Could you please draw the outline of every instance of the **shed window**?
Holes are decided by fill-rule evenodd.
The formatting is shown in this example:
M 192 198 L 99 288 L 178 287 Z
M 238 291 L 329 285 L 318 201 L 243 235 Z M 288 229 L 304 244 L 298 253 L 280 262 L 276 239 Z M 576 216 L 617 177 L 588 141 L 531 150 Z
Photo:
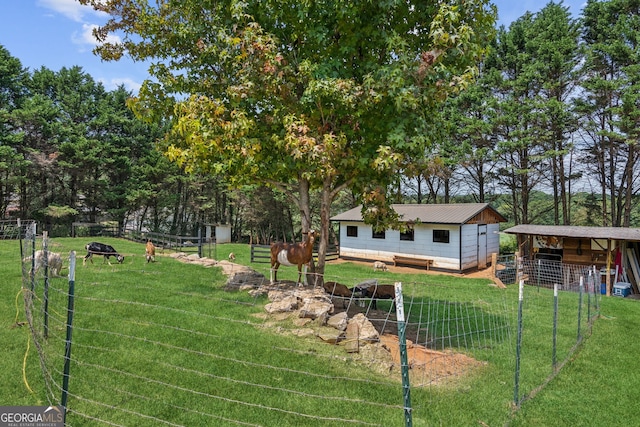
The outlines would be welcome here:
M 356 226 L 347 226 L 346 233 L 347 236 L 350 237 L 358 237 L 358 227 Z
M 374 230 L 373 230 L 372 234 L 372 238 L 377 239 L 385 239 L 385 230 L 378 232 Z
M 449 230 L 433 230 L 433 242 L 448 243 L 449 243 L 450 239 L 450 234 Z
M 405 231 L 400 233 L 400 240 L 403 241 L 414 241 L 414 230 L 413 228 L 409 228 Z

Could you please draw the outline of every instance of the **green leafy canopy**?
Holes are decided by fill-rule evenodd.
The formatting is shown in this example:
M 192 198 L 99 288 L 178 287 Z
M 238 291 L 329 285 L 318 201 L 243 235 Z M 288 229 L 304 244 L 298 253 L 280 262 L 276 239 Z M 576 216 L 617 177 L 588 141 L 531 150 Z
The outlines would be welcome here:
M 96 50 L 103 59 L 114 60 L 126 53 L 136 60 L 150 60 L 150 78 L 130 105 L 139 116 L 168 121 L 173 125 L 166 154 L 189 170 L 223 174 L 233 183 L 266 182 L 283 189 L 319 190 L 326 206 L 343 187 L 363 195 L 362 200 L 386 204 L 386 197 L 365 197 L 367 192 L 386 188 L 394 173 L 404 167 L 403 162 L 421 152 L 430 139 L 424 135 L 432 126 L 433 114 L 448 95 L 466 87 L 474 79 L 476 66 L 494 35 L 495 7 L 486 0 L 463 0 L 448 2 L 416 1 L 245 1 L 159 0 L 152 5 L 142 0 L 79 0 L 109 14 L 112 18 L 94 33 L 102 43 Z M 121 34 L 120 42 L 107 42 L 109 33 Z M 300 194 L 298 200 L 304 202 L 309 196 Z

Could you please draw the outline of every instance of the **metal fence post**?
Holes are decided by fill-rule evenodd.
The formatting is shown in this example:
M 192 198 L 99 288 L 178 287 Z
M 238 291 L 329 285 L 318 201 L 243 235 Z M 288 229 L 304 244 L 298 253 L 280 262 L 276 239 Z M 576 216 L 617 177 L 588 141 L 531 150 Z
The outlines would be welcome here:
M 558 284 L 554 282 L 554 307 L 553 330 L 553 334 L 552 357 L 552 362 L 553 370 L 556 371 L 557 359 L 557 334 L 558 312 Z
M 520 279 L 519 284 L 519 292 L 518 315 L 518 327 L 517 334 L 516 353 L 516 357 L 514 389 L 514 402 L 516 406 L 519 404 L 519 385 L 520 363 L 520 356 L 522 340 L 523 318 L 522 320 L 523 306 L 523 301 L 524 279 Z
M 62 392 L 61 405 L 64 409 L 64 422 L 66 426 L 67 403 L 69 384 L 69 376 L 71 356 L 72 333 L 72 329 L 74 309 L 74 297 L 75 275 L 76 254 L 74 250 L 70 253 L 69 268 L 69 289 L 67 313 L 66 338 L 65 345 L 65 349 Z
M 412 427 L 412 411 L 410 395 L 409 369 L 406 342 L 406 327 L 402 291 L 402 282 L 395 282 L 395 296 L 396 314 L 398 325 L 399 348 L 400 354 L 401 369 L 403 390 L 404 407 L 405 427 Z
M 48 300 L 49 292 L 49 268 L 48 261 L 49 257 L 48 246 L 48 235 L 47 231 L 43 231 L 43 247 L 44 275 L 44 290 L 43 295 L 44 303 L 43 324 L 44 326 L 43 335 L 46 340 L 48 337 L 48 314 L 49 298 Z
M 591 273 L 587 278 L 587 321 L 590 328 L 592 324 L 591 313 L 591 298 L 592 290 L 594 293 L 594 297 L 595 299 L 594 283 L 591 278 Z
M 580 277 L 579 294 L 578 314 L 577 327 L 577 343 L 581 343 L 580 342 L 582 338 L 581 331 L 581 320 L 582 304 L 584 289 L 584 280 L 583 276 Z
M 34 221 L 31 228 L 30 236 L 32 245 L 31 258 L 30 283 L 31 285 L 31 293 L 35 292 L 35 263 L 36 229 L 36 225 Z

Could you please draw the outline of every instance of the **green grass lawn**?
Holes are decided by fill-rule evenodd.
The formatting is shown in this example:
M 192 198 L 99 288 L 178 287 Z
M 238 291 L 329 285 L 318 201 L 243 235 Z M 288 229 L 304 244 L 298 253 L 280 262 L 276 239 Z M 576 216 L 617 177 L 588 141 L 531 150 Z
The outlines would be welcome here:
M 403 425 L 402 388 L 396 378 L 367 370 L 346 355 L 339 346 L 331 346 L 313 338 L 300 338 L 281 333 L 263 321 L 265 297 L 254 298 L 245 292 L 227 292 L 223 289 L 226 278 L 219 269 L 186 264 L 159 253 L 155 264 L 144 262 L 144 245 L 119 239 L 101 239 L 126 256 L 123 265 L 110 265 L 94 255 L 94 264 L 81 265 L 87 239 L 53 239 L 50 249 L 62 252 L 77 251 L 76 291 L 68 421 L 71 425 L 105 425 L 93 419 L 105 419 L 117 425 L 161 425 L 164 421 L 178 425 L 237 425 L 238 421 L 252 425 Z M 357 263 L 328 263 L 325 277 L 351 286 L 365 279 L 378 278 L 383 283 L 403 282 L 408 323 L 423 318 L 427 308 L 442 318 L 444 309 L 458 311 L 468 324 L 472 318 L 473 339 L 481 343 L 466 352 L 486 365 L 451 384 L 411 389 L 414 426 L 448 425 L 463 426 L 489 425 L 550 426 L 632 425 L 638 417 L 634 409 L 640 393 L 634 362 L 640 352 L 637 322 L 638 301 L 612 297 L 602 299 L 601 316 L 584 343 L 555 378 L 532 399 L 526 400 L 518 411 L 513 411 L 515 327 L 506 335 L 482 337 L 483 331 L 514 325 L 518 288 L 497 289 L 484 280 L 434 274 L 396 274 L 372 271 L 370 266 Z M 45 405 L 59 402 L 65 331 L 67 278 L 52 278 L 50 296 L 50 337 L 44 346 L 47 367 L 53 371 L 50 382 L 44 382 L 38 352 L 26 326 L 17 326 L 26 320 L 21 290 L 20 252 L 17 242 L 0 241 L 0 340 L 4 347 L 0 386 L 0 405 Z M 527 289 L 520 390 L 523 398 L 552 374 L 550 347 L 551 291 Z M 576 294 L 561 294 L 560 327 L 558 333 L 558 359 L 564 360 L 576 338 Z M 269 264 L 251 264 L 249 245 L 227 244 L 205 249 L 205 254 L 222 260 L 234 251 L 237 263 L 248 265 L 269 277 Z M 462 351 L 469 341 L 458 337 L 457 342 L 434 341 L 435 345 Z M 279 279 L 297 280 L 295 268 L 280 268 Z M 449 332 L 443 323 L 430 333 L 443 338 Z M 36 283 L 36 297 L 42 298 L 42 283 Z M 36 324 L 41 325 L 42 312 L 36 311 Z M 493 325 L 480 325 L 481 319 L 490 319 Z

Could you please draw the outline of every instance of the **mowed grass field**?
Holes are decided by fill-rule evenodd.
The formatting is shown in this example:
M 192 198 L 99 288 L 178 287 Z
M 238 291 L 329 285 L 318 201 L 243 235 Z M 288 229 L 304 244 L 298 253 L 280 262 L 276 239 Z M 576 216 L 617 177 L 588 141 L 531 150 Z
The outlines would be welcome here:
M 132 414 L 146 414 L 149 418 L 136 418 L 136 425 L 162 425 L 164 421 L 178 425 L 236 425 L 240 422 L 265 426 L 322 425 L 366 424 L 392 426 L 404 426 L 401 386 L 397 381 L 353 365 L 336 348 L 317 341 L 280 335 L 262 321 L 266 297 L 253 298 L 246 292 L 228 292 L 223 289 L 227 278 L 220 269 L 182 263 L 160 253 L 156 264 L 145 263 L 143 244 L 117 239 L 99 239 L 126 255 L 124 264 L 107 265 L 99 256 L 83 267 L 84 245 L 92 239 L 51 239 L 51 250 L 62 252 L 77 251 L 76 296 L 69 405 L 72 411 L 67 421 L 73 425 L 106 425 L 101 419 L 117 425 L 131 425 Z M 413 425 L 615 426 L 632 425 L 640 419 L 636 409 L 640 394 L 640 376 L 636 367 L 640 354 L 639 300 L 603 297 L 600 315 L 586 341 L 556 378 L 517 411 L 513 407 L 515 339 L 505 340 L 492 348 L 478 349 L 472 356 L 487 363 L 485 367 L 449 387 L 412 388 Z M 4 350 L 0 370 L 0 405 L 47 405 L 50 393 L 58 404 L 66 314 L 59 309 L 66 303 L 67 278 L 52 279 L 50 336 L 46 349 L 56 370 L 51 394 L 43 379 L 38 355 L 27 326 L 15 326 L 25 321 L 21 288 L 20 249 L 16 241 L 0 241 L 0 341 Z M 387 283 L 404 282 L 406 295 L 473 303 L 479 301 L 489 307 L 498 307 L 511 322 L 517 306 L 517 288 L 497 289 L 484 280 L 435 274 L 372 272 L 370 266 L 356 263 L 328 263 L 326 277 L 350 285 L 374 276 Z M 543 303 L 526 305 L 526 361 L 521 368 L 521 392 L 528 393 L 552 372 L 547 335 L 553 315 Z M 205 254 L 222 260 L 234 251 L 237 263 L 249 265 L 268 277 L 268 264 L 251 264 L 249 245 L 227 244 L 205 249 Z M 559 334 L 563 352 L 575 338 L 571 319 L 562 319 L 567 328 Z M 281 268 L 279 279 L 296 280 L 297 272 L 291 268 Z M 536 301 L 547 300 L 548 292 L 540 289 Z M 41 295 L 41 284 L 36 285 L 36 295 Z M 575 295 L 561 295 L 570 301 Z

